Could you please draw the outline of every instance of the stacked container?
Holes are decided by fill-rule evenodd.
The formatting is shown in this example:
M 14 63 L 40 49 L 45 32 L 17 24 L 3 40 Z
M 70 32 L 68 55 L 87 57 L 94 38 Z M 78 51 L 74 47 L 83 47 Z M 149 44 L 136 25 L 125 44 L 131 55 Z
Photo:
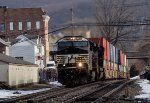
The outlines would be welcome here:
M 108 56 L 108 52 L 109 54 L 108 49 L 109 51 L 108 47 L 109 43 L 108 45 L 109 41 L 108 43 L 105 38 L 101 38 L 101 46 L 105 47 L 104 48 L 104 61 L 105 75 L 106 79 L 109 79 L 110 78 L 109 74 L 110 76 L 109 72 L 110 68 L 109 70 L 110 67 L 109 66 L 109 62 L 110 58 L 109 60 L 110 56 Z
M 110 75 L 112 79 L 113 77 L 113 65 L 114 57 L 113 54 L 114 56 L 113 50 L 113 46 L 114 45 L 110 44 Z
M 110 55 L 110 44 L 107 40 L 107 68 L 108 72 L 107 72 L 109 77 L 107 78 L 111 78 L 111 70 L 110 66 L 111 68 Z
M 103 37 L 101 38 L 90 38 L 89 40 L 99 45 L 103 46 L 104 50 L 104 56 L 103 65 L 105 69 L 105 75 L 106 79 L 113 78 L 126 78 L 127 76 L 127 63 L 126 56 L 122 51 L 117 48 L 116 48 L 111 44 L 104 38 Z
M 119 72 L 118 68 L 119 70 L 119 50 L 120 49 L 116 48 L 116 78 L 120 77 L 118 76 Z
M 117 78 L 116 74 L 117 76 L 116 71 L 116 48 L 113 46 L 114 59 L 113 66 L 114 66 L 113 69 L 113 77 L 116 78 Z
M 108 42 L 107 42 L 105 38 L 101 37 L 103 38 L 89 38 L 89 40 L 99 45 L 103 46 L 104 50 L 104 58 L 103 65 L 105 69 L 105 76 L 108 80 L 109 76 L 109 62 L 108 62 L 110 59 L 109 60 L 110 56 L 108 56 L 108 52 L 109 53 L 107 50 L 109 46 L 106 46 L 110 43 Z

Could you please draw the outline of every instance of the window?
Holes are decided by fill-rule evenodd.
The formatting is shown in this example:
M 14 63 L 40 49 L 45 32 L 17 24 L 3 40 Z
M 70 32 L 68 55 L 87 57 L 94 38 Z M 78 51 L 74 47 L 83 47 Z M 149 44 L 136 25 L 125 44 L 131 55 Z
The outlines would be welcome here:
M 10 30 L 13 30 L 13 22 L 10 22 Z
M 31 22 L 27 22 L 27 30 L 31 30 Z
M 14 57 L 21 60 L 23 60 L 23 57 Z
M 40 21 L 36 21 L 36 29 L 40 29 Z
M 60 42 L 58 43 L 58 47 L 67 47 L 72 46 L 72 42 L 71 42 L 65 41 L 67 42 Z
M 5 23 L 1 23 L 0 26 L 0 31 L 3 32 L 5 31 Z
M 73 46 L 78 47 L 84 47 L 88 46 L 88 42 L 84 41 L 80 41 L 76 42 L 73 42 Z
M 22 30 L 22 22 L 17 23 L 19 24 L 19 28 L 17 29 Z

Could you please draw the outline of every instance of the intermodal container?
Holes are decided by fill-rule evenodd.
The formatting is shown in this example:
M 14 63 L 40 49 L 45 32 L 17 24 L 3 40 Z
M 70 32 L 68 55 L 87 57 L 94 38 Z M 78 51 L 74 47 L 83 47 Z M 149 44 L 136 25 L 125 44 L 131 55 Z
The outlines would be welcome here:
M 110 61 L 113 62 L 114 60 L 114 56 L 113 53 L 114 55 L 113 50 L 113 46 L 114 45 L 110 44 Z
M 127 65 L 127 61 L 126 56 L 125 54 L 124 63 L 126 67 Z
M 110 61 L 110 44 L 107 40 L 107 61 Z
M 101 37 L 102 38 L 89 38 L 89 40 L 97 44 L 98 45 L 102 46 L 104 49 L 104 59 L 107 60 L 107 42 L 105 38 Z
M 113 53 L 114 60 L 113 60 L 115 64 L 116 62 L 116 49 L 114 45 L 113 47 L 113 51 L 114 55 Z
M 123 55 L 121 49 L 120 51 L 120 63 L 122 66 L 123 62 Z
M 104 53 L 104 59 L 107 60 L 107 42 L 105 38 L 101 38 L 104 40 L 101 41 L 103 41 Z
M 125 61 L 125 55 L 126 54 L 122 53 L 122 64 L 124 67 L 125 63 L 124 64 Z
M 107 61 L 105 59 L 103 63 L 105 69 L 106 67 L 107 69 Z
M 118 49 L 118 64 L 120 65 L 121 64 L 121 60 L 120 53 L 121 50 Z
M 121 64 L 119 70 L 120 68 L 120 72 L 123 72 L 122 66 Z
M 102 38 L 89 38 L 89 40 L 99 45 L 103 45 L 100 43 L 102 43 L 101 39 L 102 41 Z
M 110 67 L 113 71 L 114 67 L 114 63 L 113 62 L 109 62 L 112 63 L 110 65 Z
M 116 64 L 120 63 L 119 62 L 119 54 L 118 56 L 119 51 L 117 47 L 116 49 Z

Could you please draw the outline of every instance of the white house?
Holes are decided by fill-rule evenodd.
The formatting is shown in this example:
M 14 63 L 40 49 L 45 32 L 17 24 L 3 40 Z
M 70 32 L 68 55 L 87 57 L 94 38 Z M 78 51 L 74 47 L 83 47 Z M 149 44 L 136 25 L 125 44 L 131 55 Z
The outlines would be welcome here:
M 17 59 L 3 54 L 0 54 L 0 83 L 4 83 L 9 86 L 11 87 L 16 86 L 23 85 L 27 84 L 36 83 L 39 81 L 38 69 L 38 65 L 36 65 L 32 63 Z
M 17 37 L 16 40 L 17 41 L 12 42 L 12 45 L 10 47 L 10 56 L 15 57 L 19 59 L 20 59 L 39 65 L 42 69 L 44 66 L 44 47 L 41 42 L 41 38 L 36 35 L 35 36 L 31 35 L 21 35 Z

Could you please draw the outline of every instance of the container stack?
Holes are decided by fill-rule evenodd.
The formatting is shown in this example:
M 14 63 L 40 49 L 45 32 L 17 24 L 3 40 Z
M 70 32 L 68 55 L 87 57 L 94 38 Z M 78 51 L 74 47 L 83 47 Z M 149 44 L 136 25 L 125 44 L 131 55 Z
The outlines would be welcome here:
M 103 61 L 103 67 L 105 68 L 104 72 L 105 70 L 105 78 L 108 79 L 122 78 L 126 78 L 128 74 L 127 65 L 126 55 L 120 50 L 107 41 L 106 39 L 102 37 L 103 38 L 89 38 L 89 40 L 101 46 L 103 46 L 104 49 L 103 58 L 104 56 Z

